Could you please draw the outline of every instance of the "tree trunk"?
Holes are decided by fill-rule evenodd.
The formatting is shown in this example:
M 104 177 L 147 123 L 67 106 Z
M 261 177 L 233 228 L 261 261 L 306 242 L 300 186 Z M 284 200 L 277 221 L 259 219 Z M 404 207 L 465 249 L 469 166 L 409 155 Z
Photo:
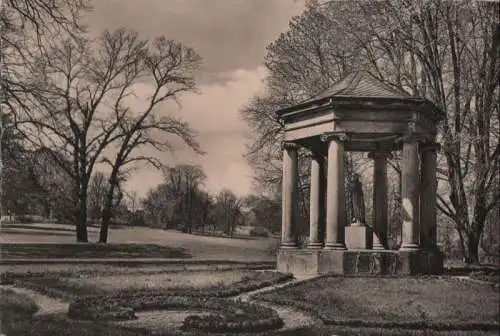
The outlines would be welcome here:
M 107 243 L 109 227 L 109 224 L 112 217 L 111 209 L 109 207 L 105 206 L 102 213 L 101 225 L 100 229 L 99 238 L 99 243 Z
M 77 211 L 76 222 L 76 236 L 77 242 L 88 242 L 87 223 L 87 199 L 86 190 L 83 188 L 81 188 L 79 198 L 79 206 Z
M 110 222 L 112 217 L 113 199 L 114 191 L 117 184 L 118 183 L 117 178 L 117 171 L 113 170 L 110 176 L 109 181 L 109 188 L 106 195 L 104 207 L 102 213 L 101 224 L 99 238 L 99 243 L 107 243 L 109 227 Z
M 465 260 L 467 264 L 472 265 L 478 265 L 480 264 L 479 259 L 479 249 L 480 235 L 476 232 L 471 232 L 471 233 L 467 235 L 467 253 L 465 257 Z

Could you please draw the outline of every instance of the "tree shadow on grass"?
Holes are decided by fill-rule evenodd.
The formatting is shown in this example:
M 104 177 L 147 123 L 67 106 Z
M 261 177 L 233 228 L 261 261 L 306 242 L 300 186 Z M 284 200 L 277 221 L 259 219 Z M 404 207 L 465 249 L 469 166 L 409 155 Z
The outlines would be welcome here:
M 51 231 L 53 232 L 47 232 L 46 233 L 44 229 L 36 229 L 39 231 L 35 231 L 23 230 L 23 231 L 15 229 L 6 229 L 2 228 L 0 231 L 1 234 L 18 235 L 40 236 L 73 236 L 75 235 L 74 231 L 73 233 L 67 232 L 57 232 Z
M 4 228 L 5 229 L 16 229 L 33 230 L 54 231 L 56 231 L 69 232 L 73 234 L 75 233 L 75 229 L 73 228 L 61 227 L 55 227 L 39 226 L 28 224 L 2 224 L 2 232 Z
M 185 248 L 161 246 L 152 244 L 102 244 L 86 243 L 64 244 L 52 244 L 48 243 L 38 244 L 24 244 L 6 243 L 0 245 L 0 259 L 20 259 L 24 258 L 29 259 L 44 258 L 42 259 L 77 258 L 168 258 L 192 258 Z

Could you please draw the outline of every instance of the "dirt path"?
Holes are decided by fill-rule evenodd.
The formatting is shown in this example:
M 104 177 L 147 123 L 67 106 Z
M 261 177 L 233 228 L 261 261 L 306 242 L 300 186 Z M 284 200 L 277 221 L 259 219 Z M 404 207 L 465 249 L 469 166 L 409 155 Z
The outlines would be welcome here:
M 284 321 L 284 329 L 290 329 L 307 326 L 322 324 L 322 321 L 309 314 L 291 307 L 280 306 L 265 302 L 260 301 L 252 298 L 254 295 L 267 292 L 304 282 L 314 278 L 314 276 L 297 278 L 287 282 L 266 287 L 253 291 L 244 293 L 237 296 L 233 299 L 243 301 L 256 303 L 274 309 Z
M 305 277 L 296 279 L 283 283 L 274 285 L 238 295 L 233 299 L 248 302 L 253 302 L 275 309 L 283 320 L 285 325 L 283 329 L 289 329 L 306 326 L 317 325 L 322 322 L 316 318 L 302 311 L 289 307 L 280 306 L 252 299 L 253 295 L 266 292 L 296 284 L 313 278 L 315 277 Z M 155 331 L 165 328 L 171 329 L 180 327 L 185 317 L 195 311 L 169 311 L 161 310 L 159 311 L 139 312 L 135 315 L 140 319 L 131 321 L 115 322 L 122 325 L 137 326 L 150 328 Z M 11 289 L 21 294 L 25 294 L 33 298 L 39 307 L 39 311 L 35 315 L 50 315 L 55 314 L 66 315 L 70 304 L 61 300 L 55 299 L 28 289 L 14 287 L 9 285 L 2 286 L 2 287 Z M 202 315 L 203 312 L 196 312 Z

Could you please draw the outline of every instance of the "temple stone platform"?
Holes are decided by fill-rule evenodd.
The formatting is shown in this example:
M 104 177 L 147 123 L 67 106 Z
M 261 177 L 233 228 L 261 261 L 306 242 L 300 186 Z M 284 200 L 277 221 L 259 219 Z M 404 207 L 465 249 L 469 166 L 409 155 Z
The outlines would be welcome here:
M 277 258 L 277 270 L 281 272 L 292 273 L 295 275 L 316 275 L 329 274 L 369 276 L 386 276 L 388 275 L 397 276 L 427 274 L 442 274 L 443 270 L 443 255 L 438 249 L 426 250 L 421 249 L 412 251 L 397 250 L 373 250 L 361 249 L 337 250 L 317 249 L 295 248 L 283 248 L 278 251 Z

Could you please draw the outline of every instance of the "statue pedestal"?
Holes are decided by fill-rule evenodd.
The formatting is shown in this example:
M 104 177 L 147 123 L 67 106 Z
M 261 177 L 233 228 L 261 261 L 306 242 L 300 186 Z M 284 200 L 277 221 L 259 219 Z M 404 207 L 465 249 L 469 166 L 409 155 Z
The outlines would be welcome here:
M 347 249 L 372 249 L 373 243 L 373 231 L 371 228 L 359 223 L 354 223 L 345 228 L 345 241 Z

